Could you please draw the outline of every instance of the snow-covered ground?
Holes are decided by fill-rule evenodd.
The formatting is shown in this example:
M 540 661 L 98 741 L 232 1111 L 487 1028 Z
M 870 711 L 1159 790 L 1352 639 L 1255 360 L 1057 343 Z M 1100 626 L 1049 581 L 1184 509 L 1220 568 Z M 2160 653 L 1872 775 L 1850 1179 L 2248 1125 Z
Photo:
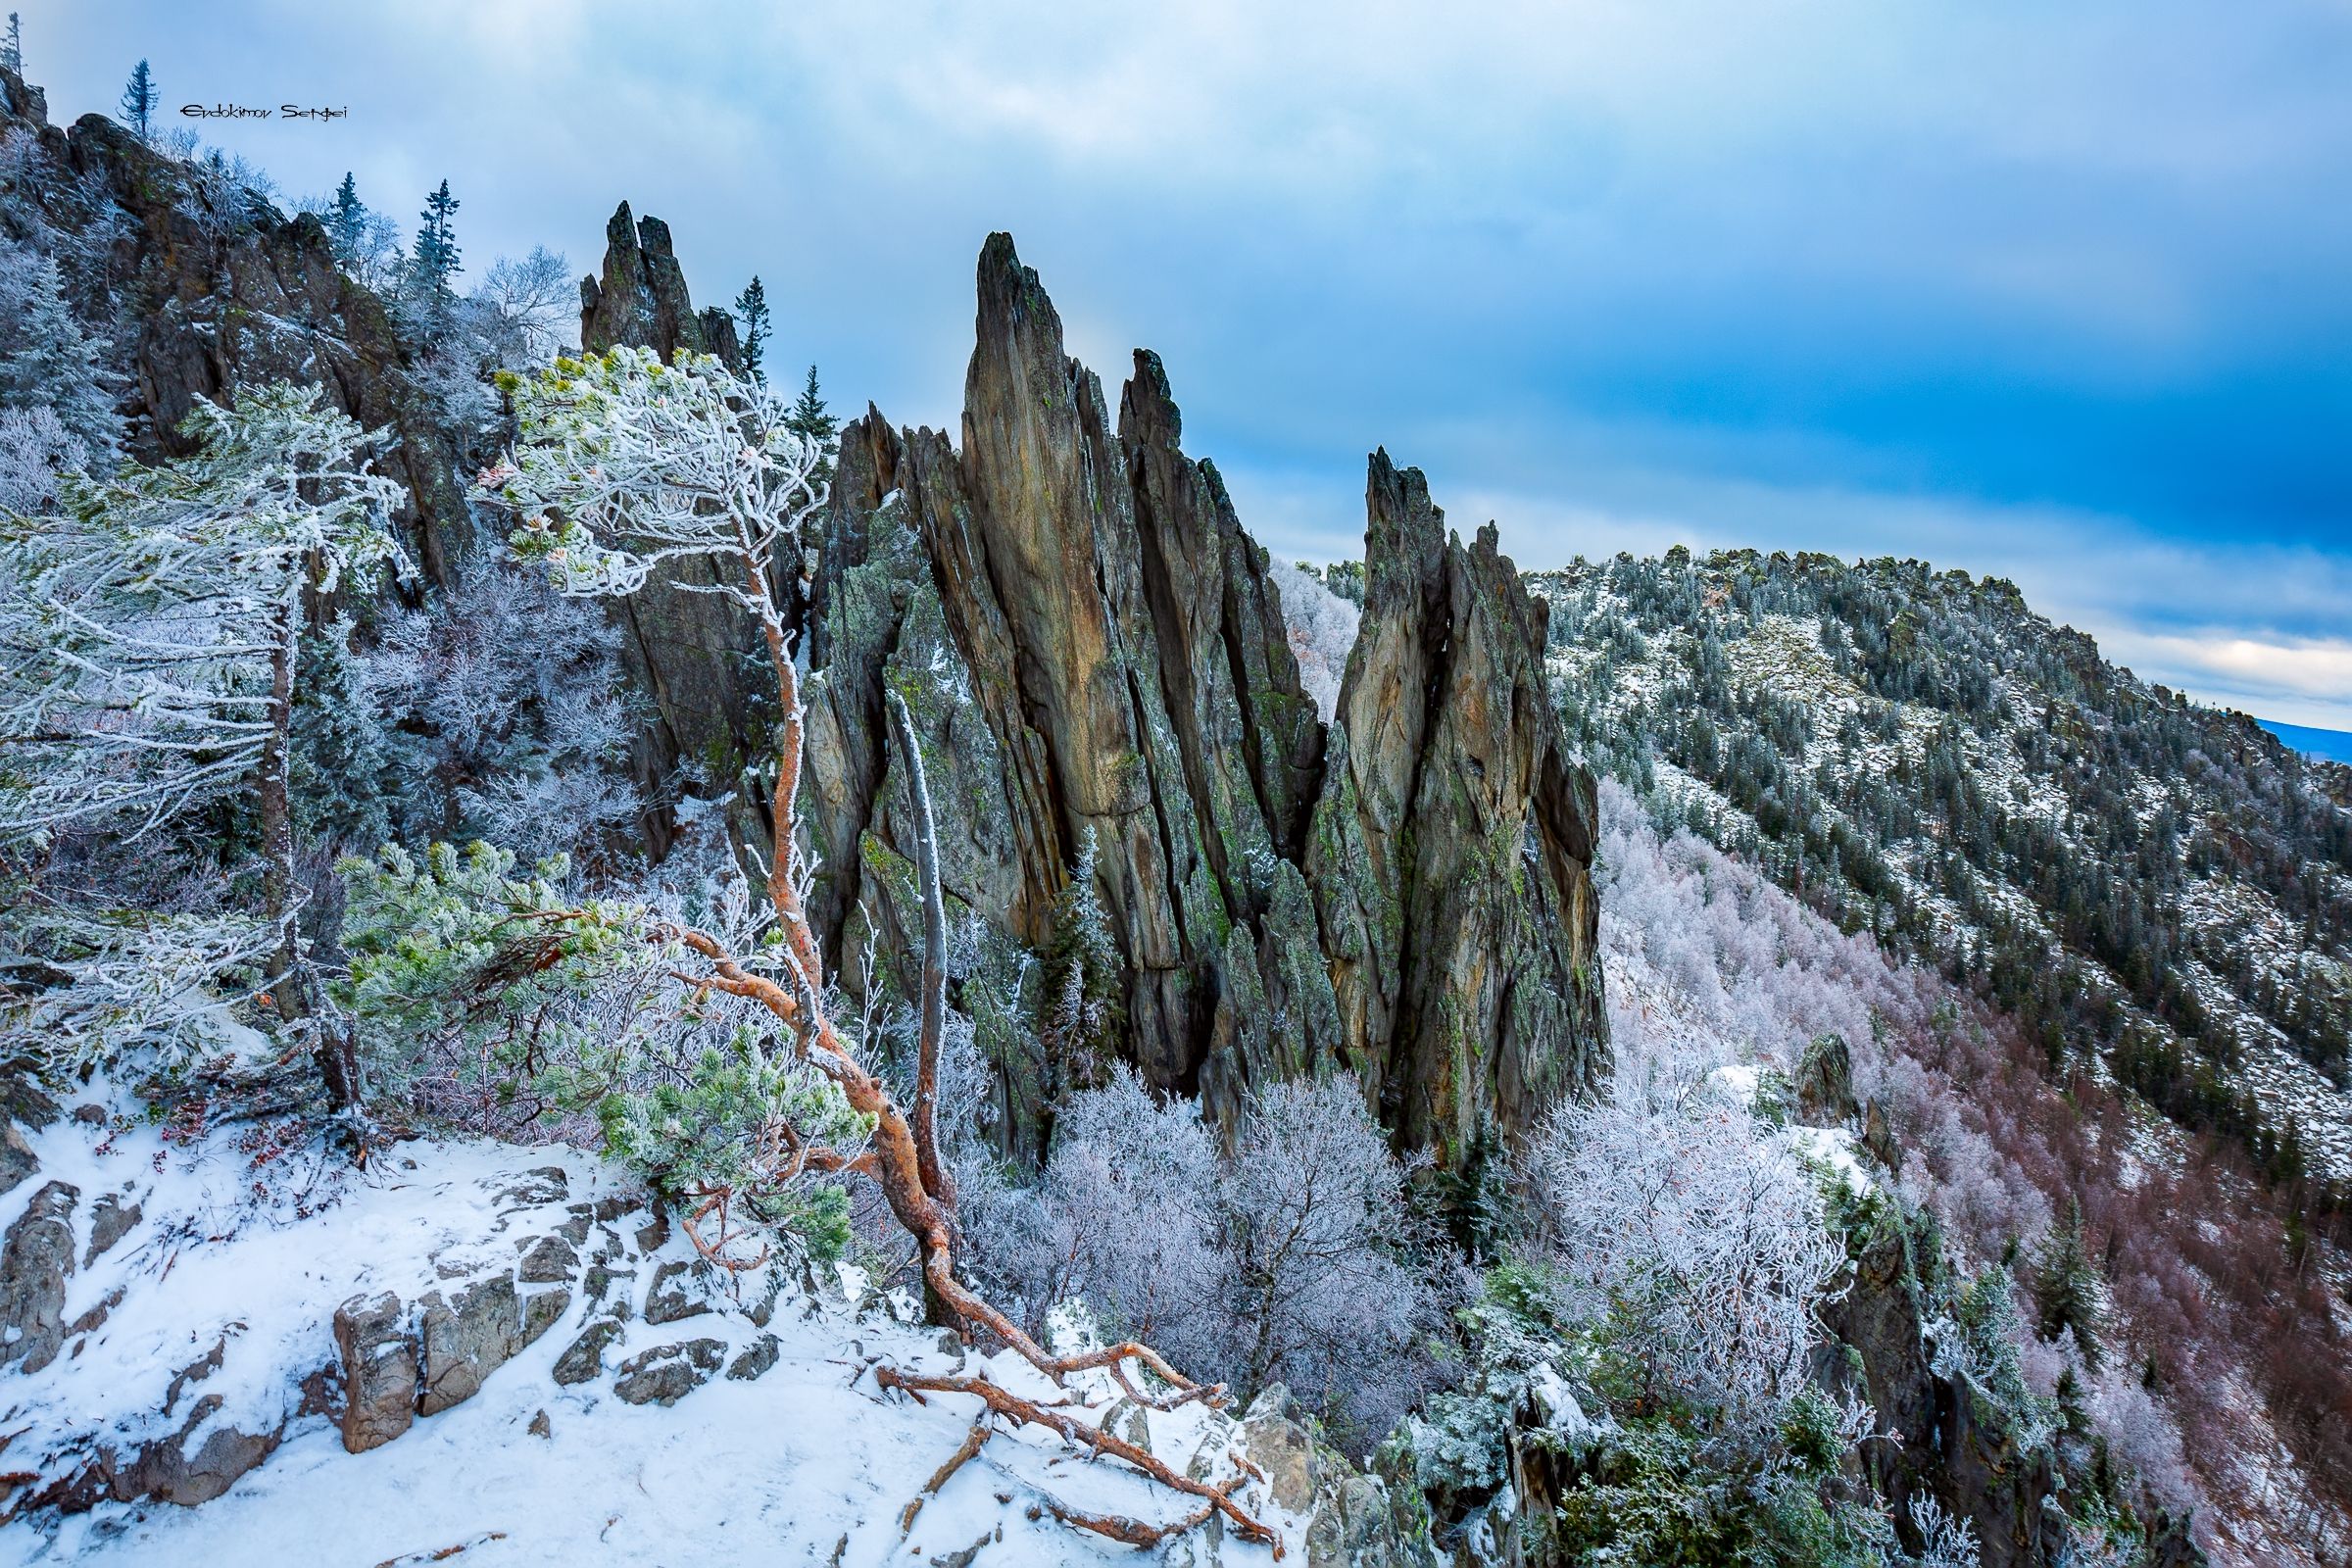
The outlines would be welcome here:
M 97 1443 L 122 1446 L 181 1429 L 197 1394 L 222 1396 L 189 1449 L 214 1427 L 284 1432 L 281 1446 L 220 1496 L 193 1508 L 152 1498 L 61 1516 L 38 1512 L 0 1528 L 0 1563 L 166 1562 L 189 1568 L 293 1561 L 335 1568 L 445 1560 L 474 1564 L 758 1562 L 845 1564 L 950 1561 L 985 1540 L 995 1561 L 1077 1565 L 1135 1554 L 1058 1522 L 1042 1504 L 1166 1521 L 1192 1504 L 1113 1459 L 1073 1452 L 1051 1434 L 1000 1430 L 901 1531 L 902 1511 L 965 1439 L 980 1407 L 973 1396 L 932 1395 L 927 1406 L 876 1387 L 873 1367 L 984 1375 L 1031 1396 L 1053 1396 L 1045 1378 L 1012 1356 L 972 1357 L 949 1336 L 908 1324 L 851 1268 L 788 1291 L 763 1330 L 720 1290 L 689 1317 L 650 1314 L 647 1293 L 694 1255 L 674 1231 L 635 1258 L 634 1304 L 605 1365 L 662 1343 L 716 1337 L 728 1359 L 772 1338 L 774 1363 L 751 1378 L 712 1375 L 669 1405 L 624 1402 L 611 1374 L 559 1387 L 555 1366 L 593 1317 L 613 1312 L 580 1290 L 551 1328 L 485 1378 L 479 1392 L 367 1452 L 347 1453 L 336 1408 L 307 1411 L 304 1383 L 336 1360 L 333 1315 L 342 1302 L 387 1289 L 405 1298 L 507 1269 L 543 1227 L 597 1203 L 623 1228 L 651 1221 L 612 1169 L 581 1152 L 466 1141 L 410 1143 L 368 1175 L 320 1163 L 315 1151 L 254 1170 L 238 1137 L 218 1133 L 180 1151 L 145 1124 L 93 1126 L 68 1117 L 32 1140 L 42 1168 L 0 1202 L 12 1224 L 51 1180 L 79 1189 L 74 1255 L 80 1260 L 94 1195 L 113 1191 L 139 1204 L 140 1219 L 71 1281 L 66 1321 L 116 1296 L 106 1318 L 36 1374 L 5 1377 L 6 1467 L 67 1471 Z M 1229 1451 L 1245 1441 L 1234 1413 L 1143 1411 L 1095 1372 L 1068 1380 L 1083 1416 L 1134 1438 L 1141 1422 L 1155 1455 L 1217 1480 L 1240 1473 Z M 1206 1527 L 1178 1548 L 1201 1563 L 1270 1563 L 1272 1553 Z M 1244 1503 L 1297 1542 L 1304 1525 L 1251 1480 Z M 171 1415 L 172 1382 L 219 1344 L 218 1365 L 188 1381 Z

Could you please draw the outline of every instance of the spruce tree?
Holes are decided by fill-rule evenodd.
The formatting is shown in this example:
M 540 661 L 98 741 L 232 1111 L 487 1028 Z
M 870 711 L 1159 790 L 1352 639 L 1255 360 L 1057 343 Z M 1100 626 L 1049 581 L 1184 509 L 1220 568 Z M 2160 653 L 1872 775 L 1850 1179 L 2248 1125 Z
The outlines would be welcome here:
M 734 302 L 735 313 L 744 323 L 743 357 L 747 371 L 758 383 L 765 385 L 761 362 L 763 350 L 770 333 L 770 315 L 761 279 L 756 274 Z
M 2072 1200 L 2065 1220 L 2044 1244 L 2034 1275 L 2033 1290 L 2038 1312 L 2037 1330 L 2044 1340 L 2051 1340 L 2072 1329 L 2086 1366 L 2096 1371 L 2100 1361 L 2099 1332 L 2102 1314 L 2099 1277 L 2084 1249 L 2082 1216 L 2080 1200 Z
M 51 409 L 64 428 L 80 438 L 94 457 L 110 461 L 120 440 L 120 420 L 114 407 L 115 378 L 102 363 L 103 343 L 85 332 L 66 302 L 62 275 L 54 258 L 20 247 L 0 247 L 8 266 L 0 270 L 0 338 L 16 345 L 0 362 L 0 407 Z
M 141 58 L 128 79 L 119 104 L 125 123 L 143 143 L 152 140 L 154 114 L 160 102 L 160 87 L 155 83 L 148 61 Z
M 325 224 L 337 263 L 348 268 L 356 262 L 367 227 L 368 212 L 357 195 L 355 176 L 348 171 L 335 193 L 332 205 L 325 217 Z
M 22 76 L 24 68 L 21 41 L 21 23 L 18 13 L 12 11 L 9 15 L 4 38 L 0 38 L 0 68 Z
M 461 251 L 454 235 L 453 216 L 462 203 L 451 192 L 449 182 L 445 177 L 436 190 L 428 195 L 412 255 L 411 270 L 414 294 L 430 327 L 437 328 L 445 319 L 454 298 L 452 283 L 460 269 Z
M 786 422 L 787 427 L 816 447 L 820 453 L 816 472 L 819 479 L 829 483 L 832 473 L 831 452 L 840 423 L 828 411 L 820 392 L 816 366 L 810 365 L 808 369 L 805 384 Z

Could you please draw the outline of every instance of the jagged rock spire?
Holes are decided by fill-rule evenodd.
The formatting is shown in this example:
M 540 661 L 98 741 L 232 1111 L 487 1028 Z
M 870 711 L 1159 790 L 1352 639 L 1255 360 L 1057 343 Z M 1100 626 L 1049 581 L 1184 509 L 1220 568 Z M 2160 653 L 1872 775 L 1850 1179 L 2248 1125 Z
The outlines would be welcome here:
M 978 260 L 976 330 L 959 448 L 932 429 L 891 432 L 874 411 L 846 428 L 817 600 L 816 850 L 836 881 L 815 902 L 838 935 L 856 912 L 895 941 L 894 878 L 905 858 L 889 761 L 854 734 L 941 640 L 969 677 L 968 701 L 936 705 L 925 723 L 962 788 L 943 790 L 951 896 L 1023 944 L 1040 948 L 1084 835 L 1098 844 L 1098 890 L 1126 970 L 1125 1050 L 1148 1078 L 1229 1116 L 1251 1084 L 1346 1059 L 1380 1092 L 1403 1137 L 1455 1152 L 1480 1126 L 1516 1127 L 1547 1093 L 1591 1084 L 1606 1060 L 1592 945 L 1591 782 L 1561 754 L 1543 680 L 1543 619 L 1487 532 L 1472 552 L 1449 543 L 1418 474 L 1375 460 L 1371 548 L 1375 587 L 1331 756 L 1347 763 L 1351 729 L 1363 762 L 1327 770 L 1324 729 L 1301 686 L 1265 553 L 1241 527 L 1217 470 L 1181 451 L 1182 420 L 1158 357 L 1140 351 L 1115 412 L 1096 376 L 1066 354 L 1059 316 L 1006 234 L 991 235 Z M 1486 768 L 1447 787 L 1442 774 Z
M 666 363 L 680 350 L 712 354 L 740 372 L 744 367 L 733 315 L 718 306 L 695 312 L 665 222 L 650 216 L 633 223 L 630 206 L 623 200 L 607 225 L 608 245 L 601 275 L 581 278 L 581 345 L 599 352 L 620 345 L 654 349 Z

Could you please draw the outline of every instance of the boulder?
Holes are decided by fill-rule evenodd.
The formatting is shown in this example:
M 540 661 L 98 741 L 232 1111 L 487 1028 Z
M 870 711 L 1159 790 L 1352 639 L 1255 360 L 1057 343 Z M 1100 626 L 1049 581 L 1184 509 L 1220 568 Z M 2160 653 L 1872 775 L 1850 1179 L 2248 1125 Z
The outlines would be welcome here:
M 39 1169 L 39 1161 L 23 1133 L 13 1121 L 0 1121 L 0 1195 L 11 1192 Z
M 722 1341 L 706 1337 L 652 1348 L 622 1362 L 615 1372 L 614 1395 L 624 1402 L 635 1404 L 656 1403 L 666 1407 L 710 1379 L 722 1366 L 727 1347 Z
M 440 1291 L 431 1292 L 418 1301 L 421 1373 L 418 1413 L 430 1416 L 474 1396 L 488 1376 L 528 1343 L 516 1288 L 512 1278 L 501 1274 L 466 1287 L 446 1299 Z
M 685 1261 L 671 1261 L 661 1265 L 656 1271 L 643 1309 L 643 1320 L 650 1325 L 663 1324 L 709 1313 L 710 1306 L 701 1282 L 694 1273 L 696 1265 Z
M 65 1336 L 64 1310 L 67 1278 L 75 1271 L 74 1245 L 72 1216 L 79 1197 L 78 1188 L 53 1180 L 36 1193 L 0 1241 L 0 1366 L 19 1361 L 26 1373 L 37 1372 L 55 1360 Z
M 139 1223 L 143 1215 L 141 1206 L 136 1201 L 127 1201 L 118 1193 L 108 1193 L 100 1196 L 93 1206 L 91 1216 L 91 1235 L 82 1265 L 85 1269 L 98 1257 L 113 1248 L 125 1234 Z
M 773 1367 L 780 1356 L 781 1343 L 773 1334 L 762 1334 L 758 1340 L 741 1351 L 727 1367 L 726 1375 L 730 1380 L 741 1381 L 756 1380 Z
M 571 1386 L 590 1381 L 601 1374 L 603 1353 L 623 1332 L 622 1323 L 612 1318 L 601 1318 L 589 1324 L 556 1361 L 552 1375 L 558 1386 Z
M 355 1297 L 337 1309 L 333 1321 L 333 1336 L 342 1370 L 344 1404 L 340 1425 L 346 1451 L 357 1453 L 381 1446 L 406 1432 L 414 1420 L 417 1401 L 418 1366 L 416 1346 L 408 1330 L 408 1314 L 398 1295 L 387 1292 L 374 1297 Z

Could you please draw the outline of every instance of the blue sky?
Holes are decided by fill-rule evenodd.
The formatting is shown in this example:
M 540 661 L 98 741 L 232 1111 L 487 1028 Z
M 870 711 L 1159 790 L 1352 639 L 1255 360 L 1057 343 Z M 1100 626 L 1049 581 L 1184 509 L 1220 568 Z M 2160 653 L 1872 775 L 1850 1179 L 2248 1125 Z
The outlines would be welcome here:
M 777 308 L 779 360 L 818 363 L 835 403 L 952 424 L 970 340 L 970 267 L 987 230 L 1008 227 L 1059 305 L 1081 358 L 1112 376 L 1139 343 L 1166 358 L 1194 450 L 1219 460 L 1250 527 L 1278 551 L 1324 557 L 1360 548 L 1362 457 L 1376 443 L 1423 468 L 1458 525 L 1494 517 L 1522 565 L 1683 543 L 1908 555 L 2004 576 L 2144 674 L 2278 720 L 2352 729 L 2352 4 L 1849 0 L 1415 5 L 1201 4 L 616 5 L 564 0 L 387 4 L 20 2 L 30 73 L 60 118 L 110 108 L 132 62 L 151 59 L 167 102 L 348 105 L 349 121 L 207 127 L 299 195 L 355 171 L 364 197 L 403 218 L 446 174 L 469 263 L 546 243 L 590 270 L 617 199 L 669 220 L 698 302 L 723 301 L 758 270 Z

